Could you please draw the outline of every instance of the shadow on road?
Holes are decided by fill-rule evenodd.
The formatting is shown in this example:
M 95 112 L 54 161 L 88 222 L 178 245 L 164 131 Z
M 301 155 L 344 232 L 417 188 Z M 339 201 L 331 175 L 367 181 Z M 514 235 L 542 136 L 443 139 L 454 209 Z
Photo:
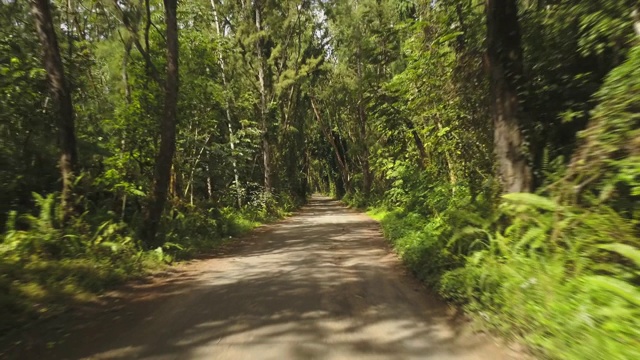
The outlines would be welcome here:
M 487 349 L 486 338 L 461 333 L 462 325 L 454 323 L 445 306 L 427 292 L 413 279 L 407 275 L 387 248 L 375 222 L 327 198 L 314 198 L 304 209 L 291 218 L 249 234 L 225 252 L 197 262 L 159 282 L 132 284 L 120 290 L 127 296 L 111 299 L 109 307 L 78 316 L 70 326 L 60 331 L 69 333 L 65 341 L 51 349 L 36 346 L 17 355 L 18 358 L 51 359 L 107 358 L 112 359 L 146 358 L 163 359 L 215 358 L 236 359 L 279 359 L 380 358 L 384 359 L 425 358 L 442 359 L 505 358 L 491 348 Z

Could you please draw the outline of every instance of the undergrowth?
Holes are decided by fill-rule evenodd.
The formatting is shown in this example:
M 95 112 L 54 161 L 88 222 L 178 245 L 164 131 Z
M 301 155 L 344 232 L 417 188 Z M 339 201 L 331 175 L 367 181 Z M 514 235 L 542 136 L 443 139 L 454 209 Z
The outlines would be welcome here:
M 640 243 L 633 225 L 605 206 L 586 209 L 564 206 L 548 198 L 532 194 L 512 194 L 507 196 L 491 216 L 478 217 L 469 212 L 469 205 L 453 204 L 441 212 L 427 217 L 422 214 L 382 205 L 370 209 L 369 214 L 380 222 L 386 238 L 390 240 L 400 257 L 421 280 L 439 291 L 444 298 L 463 307 L 481 326 L 525 343 L 537 354 L 545 358 L 570 359 L 640 359 Z M 454 214 L 467 216 L 463 220 Z
M 136 235 L 135 224 L 127 224 L 108 214 L 84 214 L 75 218 L 63 229 L 58 222 L 58 205 L 55 195 L 42 196 L 34 194 L 38 214 L 10 214 L 5 231 L 0 238 L 0 335 L 32 320 L 57 314 L 73 303 L 89 301 L 102 291 L 128 280 L 146 275 L 151 271 L 160 269 L 177 260 L 185 259 L 210 250 L 234 236 L 248 231 L 262 224 L 282 217 L 299 205 L 289 196 L 272 196 L 268 199 L 256 200 L 239 209 L 227 207 L 221 209 L 211 207 L 207 210 L 190 206 L 175 207 L 166 216 L 160 233 L 165 245 L 154 249 L 146 249 Z
M 485 220 L 483 224 L 462 228 L 446 247 L 469 255 L 464 266 L 444 273 L 440 282 L 440 293 L 447 298 L 462 304 L 491 328 L 507 335 L 518 335 L 535 350 L 549 358 L 588 359 L 632 359 L 640 357 L 640 292 L 637 287 L 640 271 L 640 243 L 631 224 L 606 206 L 586 208 L 564 206 L 546 197 L 532 194 L 510 194 L 504 196 L 504 200 L 494 219 Z M 505 216 L 509 221 L 501 221 Z
M 386 192 L 369 201 L 371 215 L 380 221 L 385 235 L 411 270 L 446 299 L 463 307 L 483 327 L 526 344 L 538 357 L 556 359 L 640 359 L 640 198 L 640 153 L 638 111 L 640 83 L 640 47 L 635 45 L 626 61 L 611 72 L 594 99 L 598 104 L 593 111 L 590 125 L 579 134 L 579 148 L 569 161 L 562 158 L 546 161 L 545 182 L 536 193 L 515 193 L 501 196 L 489 177 L 471 184 L 475 177 L 460 178 L 454 187 L 450 184 L 452 177 L 431 168 L 423 169 L 398 161 L 385 170 Z M 363 199 L 356 194 L 344 200 L 362 207 Z

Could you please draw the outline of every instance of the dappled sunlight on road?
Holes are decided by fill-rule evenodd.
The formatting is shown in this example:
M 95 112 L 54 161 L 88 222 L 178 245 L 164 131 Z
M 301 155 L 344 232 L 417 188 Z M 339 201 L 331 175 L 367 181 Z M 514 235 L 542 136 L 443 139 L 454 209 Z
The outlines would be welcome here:
M 488 337 L 472 335 L 463 323 L 451 317 L 447 307 L 432 296 L 415 280 L 408 276 L 386 246 L 374 221 L 327 198 L 314 198 L 308 206 L 291 218 L 259 230 L 243 238 L 241 245 L 215 257 L 195 262 L 158 284 L 132 286 L 130 300 L 115 315 L 87 328 L 84 333 L 72 333 L 68 341 L 48 354 L 58 358 L 123 359 L 127 358 L 164 359 L 507 359 L 508 358 Z

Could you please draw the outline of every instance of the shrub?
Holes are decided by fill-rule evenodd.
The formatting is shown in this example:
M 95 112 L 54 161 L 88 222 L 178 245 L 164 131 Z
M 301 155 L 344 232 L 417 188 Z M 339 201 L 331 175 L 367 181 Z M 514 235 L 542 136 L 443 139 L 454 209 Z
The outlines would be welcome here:
M 561 205 L 549 198 L 531 194 L 508 194 L 500 210 L 500 220 L 489 222 L 482 228 L 465 228 L 449 245 L 459 242 L 466 244 L 468 256 L 464 266 L 446 273 L 441 282 L 440 291 L 443 296 L 459 303 L 465 303 L 468 310 L 481 318 L 485 324 L 506 334 L 517 334 L 541 353 L 549 357 L 627 359 L 640 357 L 639 337 L 640 333 L 640 292 L 637 288 L 640 266 L 640 245 L 634 227 L 606 206 L 583 208 Z

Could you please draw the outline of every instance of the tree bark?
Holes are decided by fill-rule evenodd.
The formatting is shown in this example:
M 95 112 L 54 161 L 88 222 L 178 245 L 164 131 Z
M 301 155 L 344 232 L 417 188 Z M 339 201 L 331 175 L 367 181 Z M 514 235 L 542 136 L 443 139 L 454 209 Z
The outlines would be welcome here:
M 242 208 L 242 192 L 239 177 L 239 173 L 235 154 L 234 135 L 230 111 L 230 105 L 229 96 L 225 93 L 225 113 L 227 120 L 229 135 L 229 142 L 231 153 L 232 164 L 234 175 L 234 181 L 236 189 L 236 197 L 238 208 Z M 220 65 L 223 84 L 225 91 L 228 91 L 225 68 L 226 62 L 225 64 L 221 49 L 218 52 L 218 60 Z M 224 35 L 221 29 L 216 5 L 214 0 L 211 0 L 212 9 L 213 11 L 217 35 L 220 37 L 224 36 Z
M 124 48 L 125 52 L 123 56 L 122 67 L 122 79 L 124 87 L 125 95 L 125 99 L 127 104 L 131 104 L 132 100 L 131 95 L 131 87 L 129 83 L 128 70 L 128 62 L 131 50 L 133 45 L 133 41 L 129 39 L 130 40 L 123 40 Z
M 120 36 L 121 40 L 123 41 L 125 53 L 124 53 L 123 57 L 121 74 L 124 88 L 125 96 L 125 100 L 128 106 L 132 103 L 131 92 L 131 87 L 129 83 L 128 70 L 128 61 L 133 44 L 132 40 L 125 40 Z M 123 191 L 121 202 L 122 202 L 121 209 L 121 221 L 123 221 L 125 216 L 126 207 L 127 201 L 127 195 L 126 191 Z M 122 135 L 121 143 L 121 147 L 120 160 L 122 161 L 126 152 L 126 132 Z
M 487 55 L 491 86 L 492 98 L 492 114 L 494 126 L 494 148 L 498 163 L 499 175 L 505 193 L 527 192 L 532 190 L 532 172 L 524 147 L 524 137 L 521 129 L 524 115 L 520 109 L 518 94 L 518 86 L 522 78 L 522 57 L 521 38 L 518 20 L 516 0 L 486 0 L 487 26 Z
M 265 193 L 270 194 L 272 190 L 271 173 L 271 159 L 267 117 L 267 101 L 265 77 L 266 58 L 265 60 L 262 47 L 263 43 L 261 34 L 256 41 L 256 51 L 259 64 L 258 65 L 258 77 L 260 89 L 260 115 L 262 131 L 262 147 L 263 153 L 264 181 Z M 262 29 L 260 1 L 255 1 L 255 23 L 257 32 L 260 33 Z
M 172 163 L 175 151 L 175 145 L 177 121 L 177 103 L 179 82 L 178 57 L 177 0 L 164 0 L 166 27 L 167 53 L 167 63 L 165 93 L 164 113 L 160 131 L 160 146 L 155 165 L 153 187 L 149 207 L 146 213 L 145 222 L 144 238 L 147 244 L 152 247 L 160 245 L 156 238 L 158 228 L 166 201 L 170 180 Z
M 50 87 L 57 104 L 60 155 L 59 164 L 62 180 L 61 200 L 63 225 L 74 213 L 72 188 L 74 179 L 74 173 L 77 160 L 77 150 L 76 146 L 74 110 L 72 100 L 71 90 L 66 78 L 62 61 L 57 37 L 52 18 L 49 0 L 31 0 L 30 4 L 36 27 L 43 51 L 43 61 Z
M 369 151 L 367 137 L 367 118 L 363 95 L 363 89 L 359 88 L 358 91 L 358 102 L 357 107 L 359 123 L 358 124 L 358 128 L 360 139 L 362 143 L 362 152 L 361 163 L 363 175 L 363 191 L 365 198 L 368 198 L 371 190 L 373 177 L 371 173 L 369 159 Z M 358 56 L 357 69 L 358 83 L 363 84 L 363 75 L 361 55 L 360 49 L 358 49 L 357 56 Z

